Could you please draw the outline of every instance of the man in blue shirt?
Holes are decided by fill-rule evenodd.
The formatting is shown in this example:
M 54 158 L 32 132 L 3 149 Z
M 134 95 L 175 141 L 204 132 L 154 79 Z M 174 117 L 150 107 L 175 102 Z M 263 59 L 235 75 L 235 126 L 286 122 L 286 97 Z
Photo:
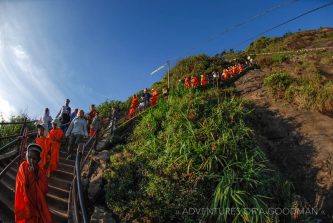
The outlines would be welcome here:
M 70 119 L 71 118 L 72 121 L 77 115 L 78 113 L 78 108 L 75 108 L 75 109 L 71 115 Z

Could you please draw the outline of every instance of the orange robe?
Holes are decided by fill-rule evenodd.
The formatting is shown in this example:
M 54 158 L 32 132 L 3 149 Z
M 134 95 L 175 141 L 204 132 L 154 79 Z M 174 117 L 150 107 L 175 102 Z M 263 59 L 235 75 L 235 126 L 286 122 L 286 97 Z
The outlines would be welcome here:
M 154 90 L 152 94 L 151 101 L 151 105 L 153 106 L 157 104 L 158 96 L 158 91 L 156 90 Z
M 37 144 L 41 146 L 42 150 L 41 155 L 40 154 L 41 158 L 40 167 L 43 168 L 45 167 L 46 163 L 50 161 L 50 157 L 51 158 L 49 153 L 50 151 L 50 145 L 51 147 L 50 140 L 48 138 L 44 137 L 39 137 L 35 140 L 36 144 Z M 48 166 L 47 171 L 49 171 L 50 166 L 49 168 Z
M 191 86 L 191 81 L 189 77 L 185 77 L 184 81 L 185 79 L 185 86 L 188 90 Z
M 208 83 L 208 79 L 204 74 L 201 78 L 201 86 L 206 86 Z
M 139 103 L 139 101 L 137 97 L 135 96 L 134 95 L 131 105 L 131 107 L 137 107 Z
M 129 116 L 128 114 L 129 118 L 131 118 L 135 115 L 136 109 L 135 107 L 131 107 L 129 111 Z
M 131 106 L 128 114 L 129 118 L 131 118 L 135 115 L 136 109 L 137 105 L 138 107 L 139 101 L 138 99 L 135 95 L 132 100 Z
M 58 128 L 54 129 L 52 129 L 49 134 L 48 137 L 50 141 L 51 151 L 50 170 L 50 171 L 54 171 L 57 169 L 59 161 L 59 154 L 61 143 L 58 142 L 52 139 L 53 137 L 57 139 L 57 140 L 61 140 L 63 138 L 64 134 L 62 130 Z
M 227 80 L 228 78 L 228 76 L 227 71 L 228 73 L 227 69 L 223 69 L 223 75 L 222 73 L 223 79 L 223 80 Z
M 191 80 L 192 86 L 193 87 L 199 86 L 199 82 L 198 77 L 194 76 L 194 78 L 193 76 Z
M 46 195 L 48 188 L 48 184 L 47 180 L 46 171 L 40 168 L 39 167 L 38 174 L 38 180 L 35 179 L 33 170 L 29 170 L 29 165 L 27 161 L 23 161 L 20 166 L 16 177 L 15 200 L 14 210 L 15 218 L 15 223 L 52 223 L 52 218 L 47 205 L 46 200 Z

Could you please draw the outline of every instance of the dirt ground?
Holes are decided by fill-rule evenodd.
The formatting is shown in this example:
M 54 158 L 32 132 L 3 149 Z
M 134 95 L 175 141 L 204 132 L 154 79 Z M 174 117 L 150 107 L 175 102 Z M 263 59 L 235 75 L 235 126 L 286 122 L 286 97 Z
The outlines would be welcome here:
M 255 109 L 253 118 L 251 124 L 255 131 L 259 142 L 266 153 L 268 158 L 275 167 L 288 179 L 293 182 L 297 193 L 305 197 L 307 201 L 315 207 L 320 208 L 327 217 L 332 218 L 333 214 L 333 118 L 314 111 L 301 110 L 289 104 L 280 101 L 278 102 L 270 99 L 266 90 L 263 86 L 263 82 L 266 72 L 259 70 L 252 70 L 235 82 L 235 86 L 243 97 L 253 102 Z

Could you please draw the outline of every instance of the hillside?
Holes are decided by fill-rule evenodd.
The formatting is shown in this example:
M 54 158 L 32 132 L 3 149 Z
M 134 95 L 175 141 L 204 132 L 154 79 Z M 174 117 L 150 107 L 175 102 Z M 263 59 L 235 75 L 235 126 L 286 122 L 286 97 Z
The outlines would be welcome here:
M 143 114 L 129 126 L 118 132 L 117 139 L 112 145 L 109 168 L 105 176 L 108 182 L 105 188 L 107 194 L 106 199 L 108 206 L 121 221 L 142 222 L 274 222 L 312 222 L 319 218 L 325 222 L 332 218 L 333 202 L 332 182 L 333 159 L 333 119 L 333 29 L 327 29 L 299 32 L 275 38 L 260 38 L 252 43 L 244 52 L 234 52 L 226 51 L 212 57 L 201 55 L 192 56 L 178 62 L 170 72 L 172 88 L 169 97 L 159 101 L 158 105 Z M 243 62 L 251 54 L 259 68 L 249 71 L 235 81 L 224 82 L 218 87 L 187 90 L 177 81 L 185 75 L 197 75 L 218 72 L 237 61 Z M 302 208 L 318 208 L 318 215 L 301 213 Z M 291 208 L 289 213 L 285 215 L 269 212 L 281 208 Z M 161 89 L 166 86 L 166 76 L 159 82 L 152 86 Z M 225 212 L 233 208 L 237 209 L 235 213 Z M 304 48 L 313 50 L 303 52 Z

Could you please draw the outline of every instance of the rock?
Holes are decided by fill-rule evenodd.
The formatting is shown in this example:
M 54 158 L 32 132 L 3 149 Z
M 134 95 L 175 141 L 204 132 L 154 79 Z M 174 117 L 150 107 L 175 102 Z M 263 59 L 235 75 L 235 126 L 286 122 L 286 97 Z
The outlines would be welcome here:
M 104 150 L 100 152 L 95 156 L 94 157 L 95 161 L 96 159 L 99 160 L 105 161 L 109 160 L 110 154 L 111 153 L 107 150 Z
M 116 223 L 116 220 L 112 217 L 112 213 L 103 207 L 99 206 L 96 206 L 94 210 L 94 212 L 92 216 L 91 217 L 91 223 Z
M 88 198 L 91 202 L 95 203 L 97 202 L 99 197 L 104 193 L 103 186 L 104 186 L 103 177 L 103 173 L 99 168 L 99 173 L 97 169 L 95 176 L 94 174 L 90 179 L 90 181 L 88 189 Z

